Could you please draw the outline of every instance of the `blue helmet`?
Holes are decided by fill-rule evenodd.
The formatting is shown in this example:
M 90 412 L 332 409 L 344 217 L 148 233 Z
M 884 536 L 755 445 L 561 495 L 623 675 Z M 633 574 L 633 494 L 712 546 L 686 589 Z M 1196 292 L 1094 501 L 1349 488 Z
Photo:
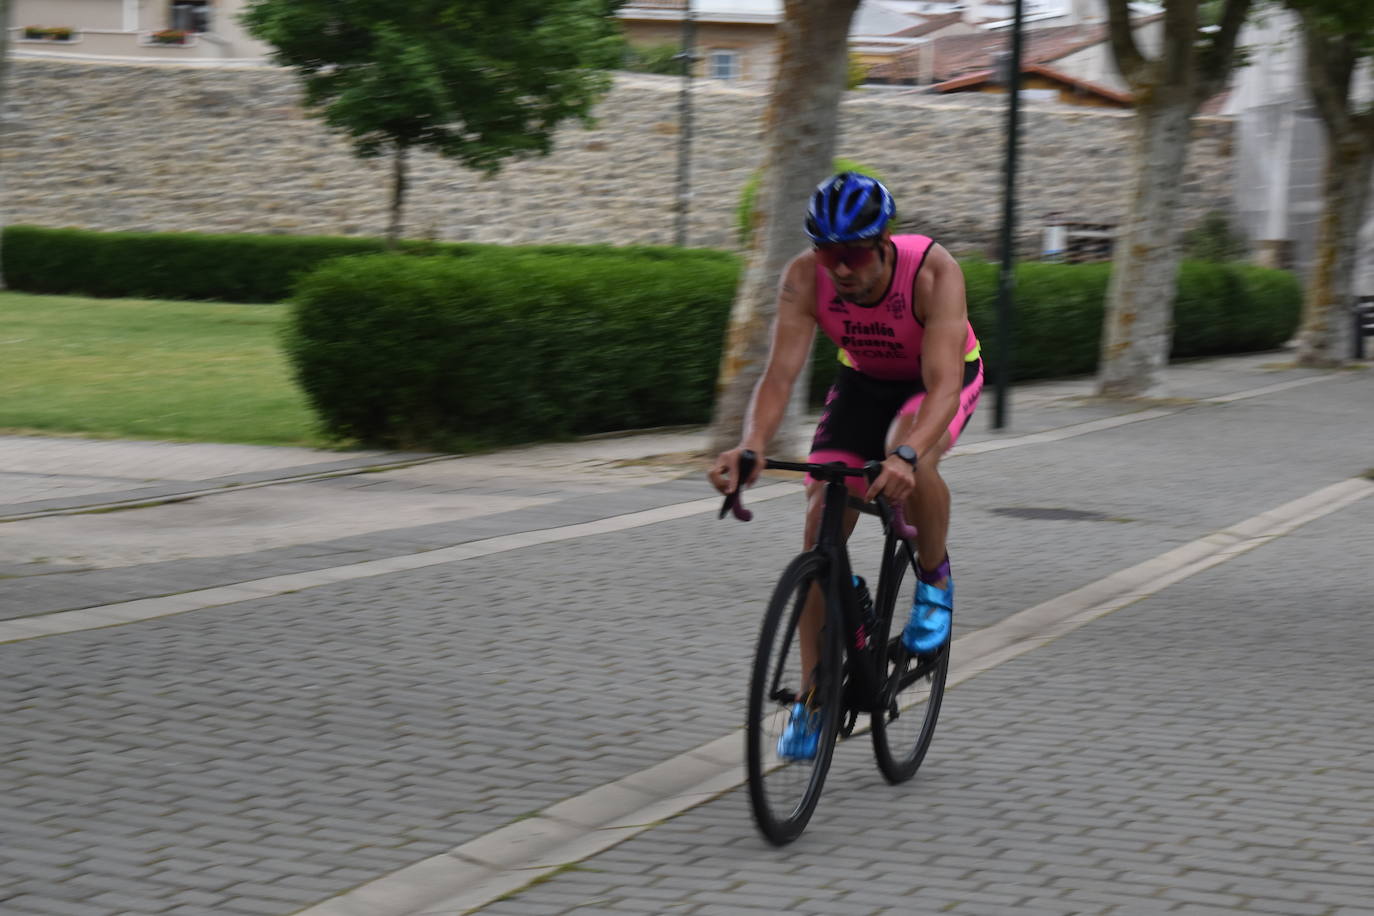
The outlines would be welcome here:
M 840 243 L 877 237 L 895 213 L 895 202 L 889 191 L 876 179 L 854 172 L 842 172 L 827 179 L 818 185 L 811 199 L 805 223 L 806 234 L 816 243 Z

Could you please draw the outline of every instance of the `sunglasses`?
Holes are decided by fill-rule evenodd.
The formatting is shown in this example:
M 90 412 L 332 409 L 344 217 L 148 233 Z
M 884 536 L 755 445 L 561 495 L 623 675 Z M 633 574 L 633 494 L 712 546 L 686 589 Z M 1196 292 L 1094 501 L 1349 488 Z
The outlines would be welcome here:
M 833 270 L 842 264 L 852 270 L 861 269 L 871 264 L 878 254 L 878 247 L 870 245 L 852 245 L 838 244 L 815 246 L 814 251 L 817 262 L 827 269 Z

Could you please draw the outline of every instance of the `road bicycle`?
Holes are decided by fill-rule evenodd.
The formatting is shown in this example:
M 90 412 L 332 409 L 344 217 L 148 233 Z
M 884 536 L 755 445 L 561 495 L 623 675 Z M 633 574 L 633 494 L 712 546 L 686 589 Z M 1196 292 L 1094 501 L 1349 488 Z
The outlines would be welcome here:
M 911 542 L 917 533 L 883 497 L 869 504 L 850 496 L 846 480 L 859 475 L 871 483 L 882 469 L 877 461 L 858 468 L 835 464 L 792 463 L 767 459 L 765 468 L 805 472 L 825 485 L 823 514 L 817 543 L 791 561 L 778 581 L 763 621 L 751 675 L 746 726 L 747 781 L 753 816 L 763 836 L 778 847 L 797 839 L 810 820 L 819 799 L 837 740 L 852 735 L 860 715 L 869 714 L 877 766 L 889 783 L 899 784 L 915 775 L 929 748 L 941 705 L 949 662 L 949 641 L 933 655 L 912 655 L 901 642 L 903 620 L 894 626 L 894 610 L 908 568 L 915 580 L 916 558 Z M 885 534 L 878 582 L 869 604 L 851 568 L 843 527 L 847 508 L 881 518 Z M 821 731 L 816 755 L 810 760 L 790 761 L 779 758 L 777 746 L 793 705 L 801 700 L 820 713 Z M 798 642 L 803 610 L 813 589 L 825 600 L 818 658 L 806 695 L 802 696 L 803 676 Z M 729 512 L 744 522 L 753 514 L 743 507 L 740 488 L 727 496 L 719 517 Z M 758 459 L 753 452 L 742 453 L 738 480 L 748 480 Z

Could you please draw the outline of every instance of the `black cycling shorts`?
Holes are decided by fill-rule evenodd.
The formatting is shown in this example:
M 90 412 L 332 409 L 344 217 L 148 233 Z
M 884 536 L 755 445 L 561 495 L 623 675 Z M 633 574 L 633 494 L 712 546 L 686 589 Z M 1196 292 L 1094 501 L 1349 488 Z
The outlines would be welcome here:
M 824 410 L 814 436 L 808 461 L 814 463 L 842 462 L 856 468 L 871 460 L 882 460 L 887 456 L 886 437 L 891 424 L 898 416 L 917 412 L 926 394 L 922 379 L 893 381 L 873 378 L 847 366 L 841 366 L 835 381 L 827 395 Z M 983 385 L 983 368 L 981 358 L 966 363 L 959 408 L 949 427 L 951 447 L 963 431 L 975 410 Z

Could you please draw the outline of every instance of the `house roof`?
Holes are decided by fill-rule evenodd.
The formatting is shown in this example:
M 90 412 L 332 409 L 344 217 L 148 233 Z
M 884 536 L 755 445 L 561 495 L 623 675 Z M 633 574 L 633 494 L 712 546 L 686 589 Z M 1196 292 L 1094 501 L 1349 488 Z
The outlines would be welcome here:
M 909 14 L 881 0 L 862 0 L 853 15 L 850 31 L 850 35 L 877 36 L 892 36 L 920 23 L 921 17 Z
M 981 31 L 974 34 L 935 36 L 921 46 L 908 49 L 894 56 L 892 60 L 874 67 L 870 72 L 873 77 L 901 81 L 931 76 L 937 82 L 955 78 L 964 74 L 989 69 L 996 55 L 1009 50 L 1011 35 L 1006 32 Z M 1105 41 L 1108 33 L 1103 23 L 1032 30 L 1023 33 L 1022 60 L 1027 63 L 1048 63 Z M 933 54 L 933 60 L 921 60 L 925 53 Z
M 1126 106 L 1133 106 L 1134 101 L 1132 96 L 1099 84 L 1077 78 L 1046 65 L 1032 63 L 1023 65 L 1021 69 L 1023 74 L 1035 75 L 1057 82 L 1081 92 L 1099 97 L 1114 103 Z M 939 83 L 931 87 L 932 91 L 944 93 L 969 89 L 988 84 L 994 81 L 995 73 L 989 69 L 980 71 Z
M 963 22 L 963 12 L 956 11 L 941 15 L 931 16 L 924 22 L 893 33 L 893 37 L 917 38 Z

